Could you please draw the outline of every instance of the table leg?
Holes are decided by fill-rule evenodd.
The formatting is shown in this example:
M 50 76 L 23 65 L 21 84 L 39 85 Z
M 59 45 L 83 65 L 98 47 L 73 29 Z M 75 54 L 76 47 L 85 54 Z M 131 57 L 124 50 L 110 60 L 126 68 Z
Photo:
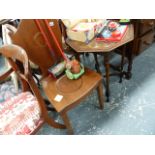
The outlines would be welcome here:
M 123 72 L 124 64 L 125 53 L 126 49 L 126 45 L 124 45 L 122 51 L 121 63 L 120 70 L 120 81 L 118 82 L 122 83 L 122 79 L 124 74 Z
M 99 74 L 100 73 L 101 73 L 98 61 L 97 56 L 97 54 L 95 53 L 93 53 L 95 60 L 95 68 Z
M 75 57 L 79 62 L 80 60 L 80 55 L 81 54 L 77 53 L 76 52 Z
M 110 81 L 109 76 L 110 67 L 109 60 L 109 54 L 107 53 L 108 54 L 104 54 L 104 63 L 106 74 L 106 90 L 105 94 L 106 92 L 107 102 L 109 102 L 110 91 L 109 86 L 109 81 L 110 83 L 109 79 Z
M 130 79 L 132 76 L 131 70 L 132 70 L 133 56 L 133 52 L 135 45 L 134 47 L 134 42 L 132 42 L 131 45 L 131 47 L 132 45 L 131 50 L 128 51 L 128 56 L 127 54 L 128 62 L 128 69 L 126 73 L 126 79 Z

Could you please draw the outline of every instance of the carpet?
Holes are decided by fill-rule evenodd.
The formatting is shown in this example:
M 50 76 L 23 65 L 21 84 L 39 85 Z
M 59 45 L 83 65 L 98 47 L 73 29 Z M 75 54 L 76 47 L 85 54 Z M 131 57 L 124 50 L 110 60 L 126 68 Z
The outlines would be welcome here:
M 5 82 L 0 84 L 0 104 L 6 100 L 18 94 L 20 92 L 16 90 L 12 82 L 13 81 L 5 81 Z
M 154 96 L 155 88 L 155 43 L 151 46 L 140 55 L 134 59 L 132 72 L 133 76 L 130 80 L 123 79 L 123 81 L 120 85 L 118 76 L 110 77 L 110 89 L 111 93 L 110 98 L 110 102 L 105 102 L 105 106 L 104 110 L 100 110 L 98 105 L 97 92 L 95 91 L 78 106 L 69 112 L 68 114 L 74 130 L 74 135 L 150 135 L 155 134 L 155 116 L 154 118 L 155 110 L 155 94 Z M 67 130 L 57 129 L 53 128 L 46 124 L 38 131 L 37 135 L 65 135 Z M 1 101 L 8 97 L 17 93 L 14 89 L 12 84 L 10 81 L 0 86 L 0 91 Z M 83 57 L 82 61 L 84 65 L 94 70 L 94 60 L 92 54 L 88 57 Z M 49 113 L 57 122 L 62 122 L 60 116 L 54 112 Z M 105 71 L 103 65 L 103 57 L 99 57 L 99 61 L 101 69 L 103 75 Z M 117 63 L 120 59 L 119 55 L 115 55 L 111 60 L 112 63 Z M 0 70 L 2 69 L 0 66 Z
M 140 55 L 135 58 L 133 62 L 132 77 L 130 80 L 123 79 L 123 81 L 120 85 L 118 76 L 110 77 L 110 89 L 111 93 L 110 98 L 110 102 L 105 102 L 105 107 L 103 111 L 98 108 L 98 103 L 96 91 L 93 92 L 90 97 L 85 100 L 78 106 L 69 112 L 68 114 L 74 130 L 74 135 L 150 135 L 155 134 L 155 94 L 154 96 L 155 88 L 155 44 L 152 45 Z M 37 134 L 42 135 L 66 135 L 66 130 L 57 129 L 49 127 L 48 125 L 44 125 Z M 82 60 L 84 64 L 90 68 L 94 69 L 94 60 L 91 55 L 88 57 L 84 57 Z M 120 62 L 120 58 L 117 54 L 110 60 L 114 64 Z M 105 71 L 103 65 L 103 57 L 99 56 L 99 61 L 101 69 L 103 75 Z M 53 113 L 52 115 L 58 122 L 62 122 L 61 118 L 57 114 Z

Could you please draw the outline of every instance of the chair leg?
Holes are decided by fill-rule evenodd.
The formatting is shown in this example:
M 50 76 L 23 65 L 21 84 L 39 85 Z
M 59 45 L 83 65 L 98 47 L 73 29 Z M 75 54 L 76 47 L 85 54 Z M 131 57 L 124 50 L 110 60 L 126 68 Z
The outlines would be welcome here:
M 65 129 L 67 127 L 64 125 L 56 122 L 51 118 L 48 117 L 48 115 L 45 119 L 45 120 L 48 124 L 49 125 L 52 127 L 58 128 L 61 129 Z
M 64 122 L 64 124 L 65 124 L 68 131 L 66 132 L 70 135 L 73 135 L 74 134 L 73 129 L 71 125 L 68 117 L 66 111 L 64 114 L 64 112 L 60 114 Z
M 35 73 L 32 73 L 33 76 L 36 80 L 38 87 L 41 87 L 40 82 L 38 78 Z
M 100 82 L 99 86 L 98 84 L 97 90 L 99 102 L 100 109 L 103 109 L 104 107 L 104 102 L 103 89 L 102 83 Z

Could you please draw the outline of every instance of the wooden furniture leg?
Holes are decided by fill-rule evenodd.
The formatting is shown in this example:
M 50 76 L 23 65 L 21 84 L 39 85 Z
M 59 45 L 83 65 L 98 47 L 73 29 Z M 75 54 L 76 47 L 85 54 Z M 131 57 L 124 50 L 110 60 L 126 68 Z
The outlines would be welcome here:
M 37 83 L 38 87 L 41 87 L 39 78 L 37 77 L 35 73 L 34 74 L 32 70 L 32 74 L 35 79 Z
M 100 73 L 101 73 L 98 61 L 97 56 L 97 54 L 95 53 L 93 53 L 95 61 L 95 68 L 99 74 Z
M 80 61 L 80 54 L 78 53 L 76 53 L 75 56 L 78 61 Z
M 104 107 L 104 102 L 103 89 L 102 83 L 101 82 L 97 88 L 98 96 L 100 109 L 103 109 Z
M 55 122 L 53 119 L 48 116 L 47 115 L 45 119 L 49 126 L 50 125 L 52 127 L 58 128 L 61 129 L 65 129 L 67 127 L 65 125 Z
M 125 73 L 123 73 L 124 63 L 125 53 L 126 49 L 126 45 L 124 45 L 122 51 L 121 63 L 120 70 L 120 81 L 118 82 L 122 83 L 123 74 Z
M 69 135 L 73 135 L 74 134 L 73 129 L 70 122 L 66 112 L 62 112 L 64 113 L 60 113 L 61 116 L 68 131 L 67 131 Z
M 135 46 L 133 41 L 131 44 L 132 47 L 130 48 L 133 50 L 129 50 L 128 53 L 127 57 L 128 59 L 128 69 L 126 73 L 126 79 L 129 79 L 127 80 L 131 79 L 132 75 L 131 71 L 132 69 L 133 57 L 133 53 Z
M 110 92 L 109 85 L 109 81 L 110 83 L 109 79 L 110 81 L 109 76 L 110 67 L 109 60 L 109 54 L 108 53 L 104 54 L 104 63 L 106 74 L 106 92 L 105 92 L 107 99 L 106 99 L 108 103 L 109 101 Z

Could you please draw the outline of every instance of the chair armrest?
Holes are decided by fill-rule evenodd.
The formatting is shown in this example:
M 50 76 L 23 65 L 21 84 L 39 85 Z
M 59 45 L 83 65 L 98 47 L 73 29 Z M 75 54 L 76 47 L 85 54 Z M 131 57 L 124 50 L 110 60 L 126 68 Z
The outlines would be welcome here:
M 13 69 L 11 67 L 9 70 L 1 75 L 0 76 L 0 81 L 5 80 L 13 71 Z

